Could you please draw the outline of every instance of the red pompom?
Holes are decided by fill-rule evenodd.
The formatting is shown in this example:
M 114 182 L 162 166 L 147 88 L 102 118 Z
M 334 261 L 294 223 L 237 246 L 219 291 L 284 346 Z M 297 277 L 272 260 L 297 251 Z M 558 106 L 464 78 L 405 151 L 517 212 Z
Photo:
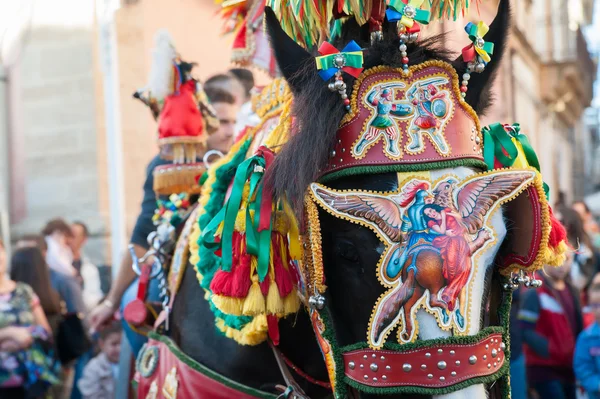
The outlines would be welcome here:
M 551 229 L 548 243 L 549 247 L 553 249 L 558 248 L 561 242 L 567 243 L 567 233 L 564 226 L 561 223 L 554 215 L 551 207 L 549 207 L 550 219 L 551 225 Z

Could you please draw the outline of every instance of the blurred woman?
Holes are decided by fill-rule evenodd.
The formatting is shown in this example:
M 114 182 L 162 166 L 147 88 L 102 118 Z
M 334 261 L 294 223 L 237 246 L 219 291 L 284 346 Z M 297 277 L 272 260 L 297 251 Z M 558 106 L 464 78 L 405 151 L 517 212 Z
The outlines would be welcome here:
M 23 283 L 14 281 L 6 277 L 6 253 L 3 243 L 0 243 L 0 398 L 35 398 L 42 397 L 48 390 L 50 386 L 59 382 L 60 364 L 55 360 L 51 337 L 51 330 L 38 296 L 33 291 L 31 287 Z
M 60 295 L 51 287 L 50 272 L 40 249 L 33 247 L 19 249 L 15 252 L 11 261 L 11 265 L 10 278 L 17 283 L 20 282 L 30 286 L 39 299 L 42 308 L 52 330 L 55 334 L 61 317 Z

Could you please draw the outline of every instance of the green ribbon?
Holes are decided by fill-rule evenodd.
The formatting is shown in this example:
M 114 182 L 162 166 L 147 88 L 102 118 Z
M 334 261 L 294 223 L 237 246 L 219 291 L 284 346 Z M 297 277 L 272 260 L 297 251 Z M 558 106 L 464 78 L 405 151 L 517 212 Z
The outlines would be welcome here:
M 271 231 L 271 226 L 267 229 L 259 232 L 260 210 L 262 195 L 262 179 L 264 174 L 265 160 L 262 156 L 257 155 L 250 158 L 240 164 L 236 171 L 229 199 L 226 204 L 208 224 L 202 234 L 202 242 L 205 247 L 214 250 L 221 248 L 221 269 L 227 272 L 231 271 L 233 260 L 233 234 L 238 213 L 242 206 L 243 195 L 246 182 L 249 182 L 249 193 L 246 203 L 246 249 L 249 254 L 258 257 L 257 272 L 260 282 L 264 281 L 269 269 Z M 220 242 L 216 241 L 214 237 L 221 223 L 224 223 Z
M 421 9 L 411 4 L 406 4 L 401 0 L 390 0 L 388 4 L 389 6 L 407 18 L 410 18 L 405 16 L 404 11 L 407 6 L 412 6 L 415 10 L 415 15 L 412 19 L 422 24 L 429 24 L 431 17 L 431 12 L 428 10 Z
M 540 163 L 536 153 L 526 135 L 520 133 L 520 124 L 516 123 L 510 126 L 509 131 L 499 122 L 483 128 L 482 132 L 484 137 L 484 160 L 489 170 L 495 169 L 495 160 L 507 167 L 512 167 L 519 154 L 518 148 L 512 140 L 513 138 L 520 143 L 525 157 L 529 165 L 541 173 Z M 548 199 L 549 197 L 549 186 L 545 183 L 543 183 L 544 190 Z

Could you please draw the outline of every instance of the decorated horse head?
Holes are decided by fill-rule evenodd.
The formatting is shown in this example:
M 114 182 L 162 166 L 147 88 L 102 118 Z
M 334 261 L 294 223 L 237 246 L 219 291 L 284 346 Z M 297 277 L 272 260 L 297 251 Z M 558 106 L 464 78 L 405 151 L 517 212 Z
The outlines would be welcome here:
M 286 81 L 276 80 L 255 100 L 254 108 L 263 122 L 247 131 L 230 152 L 208 170 L 197 207 L 183 227 L 169 277 L 173 307 L 171 338 L 157 338 L 139 355 L 138 366 L 141 396 L 158 392 L 156 367 L 166 373 L 163 394 L 171 398 L 174 385 L 185 397 L 296 398 L 355 397 L 508 397 L 510 291 L 520 284 L 535 286 L 539 283 L 528 274 L 547 264 L 559 264 L 564 248 L 564 231 L 552 217 L 535 153 L 517 125 L 480 126 L 479 118 L 490 105 L 490 88 L 504 50 L 509 23 L 509 0 L 501 0 L 496 18 L 490 26 L 469 24 L 466 29 L 473 42 L 457 60 L 439 45 L 439 36 L 418 41 L 420 26 L 433 14 L 458 13 L 458 2 L 420 1 L 399 0 L 386 3 L 380 1 L 316 2 L 300 7 L 274 0 L 259 19 L 264 18 L 278 66 Z M 246 17 L 250 24 L 258 14 L 254 8 Z M 305 50 L 320 41 L 318 53 Z M 185 243 L 189 243 L 189 268 Z
M 439 37 L 417 41 L 418 22 L 427 23 L 430 14 L 421 1 L 391 2 L 384 21 L 385 4 L 374 2 L 357 12 L 343 10 L 349 17 L 332 43 L 321 44 L 318 55 L 309 53 L 288 36 L 273 13 L 268 10 L 266 21 L 277 61 L 295 97 L 294 132 L 266 173 L 276 198 L 289 202 L 301 222 L 304 256 L 300 266 L 300 287 L 327 365 L 336 398 L 356 391 L 363 397 L 410 394 L 443 395 L 459 391 L 467 397 L 485 397 L 489 389 L 495 398 L 508 393 L 509 344 L 508 315 L 514 283 L 540 284 L 527 274 L 547 264 L 559 264 L 564 247 L 562 229 L 552 218 L 535 153 L 518 127 L 498 124 L 483 129 L 478 119 L 490 105 L 490 88 L 505 49 L 509 27 L 509 0 L 502 0 L 491 26 L 468 24 L 467 30 L 473 42 L 458 59 L 451 59 L 449 50 L 438 47 Z

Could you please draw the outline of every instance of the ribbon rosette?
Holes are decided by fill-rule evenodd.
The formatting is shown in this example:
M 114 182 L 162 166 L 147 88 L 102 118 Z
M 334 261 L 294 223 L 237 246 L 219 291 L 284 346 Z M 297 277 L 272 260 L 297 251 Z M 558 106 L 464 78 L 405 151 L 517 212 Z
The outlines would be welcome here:
M 532 167 L 541 173 L 540 164 L 536 153 L 526 135 L 520 132 L 520 125 L 516 123 L 512 125 L 496 123 L 482 129 L 484 140 L 484 160 L 487 164 L 488 170 L 499 169 L 505 167 L 510 167 L 521 168 Z M 544 182 L 544 190 L 548 197 L 549 187 Z
M 419 9 L 426 0 L 389 0 L 389 7 L 386 11 L 386 14 L 388 21 L 393 22 L 399 21 L 406 28 L 409 33 L 420 32 L 420 27 L 418 23 L 424 24 L 428 24 L 430 19 L 430 10 Z M 426 3 L 428 6 L 429 2 Z
M 338 70 L 341 70 L 356 78 L 359 76 L 363 69 L 363 57 L 362 48 L 354 41 L 350 41 L 341 52 L 328 42 L 323 42 L 318 51 L 321 56 L 315 58 L 320 77 L 325 81 L 329 80 L 335 75 Z
M 490 54 L 493 54 L 494 48 L 494 43 L 490 42 L 486 42 L 483 38 L 489 30 L 489 27 L 482 21 L 476 25 L 472 23 L 468 23 L 465 28 L 466 31 L 472 43 L 463 49 L 462 54 L 465 62 L 472 62 L 478 54 L 487 65 L 491 60 Z

